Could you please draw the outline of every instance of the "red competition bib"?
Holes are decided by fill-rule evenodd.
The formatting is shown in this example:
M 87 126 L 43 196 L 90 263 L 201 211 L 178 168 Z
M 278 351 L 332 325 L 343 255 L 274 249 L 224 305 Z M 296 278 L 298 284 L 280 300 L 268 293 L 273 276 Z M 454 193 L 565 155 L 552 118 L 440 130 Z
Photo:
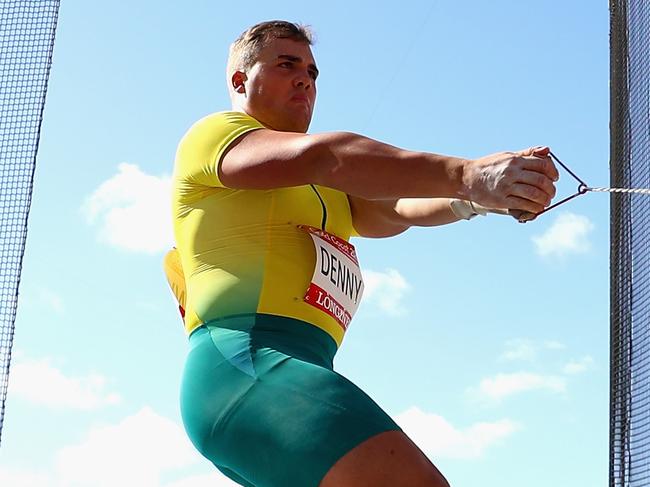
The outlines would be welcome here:
M 360 303 L 364 287 L 361 273 L 354 246 L 348 242 L 338 237 L 320 229 L 305 225 L 298 226 L 309 233 L 314 243 L 316 254 L 316 263 L 313 277 L 304 299 L 304 301 L 331 316 L 346 330 Z

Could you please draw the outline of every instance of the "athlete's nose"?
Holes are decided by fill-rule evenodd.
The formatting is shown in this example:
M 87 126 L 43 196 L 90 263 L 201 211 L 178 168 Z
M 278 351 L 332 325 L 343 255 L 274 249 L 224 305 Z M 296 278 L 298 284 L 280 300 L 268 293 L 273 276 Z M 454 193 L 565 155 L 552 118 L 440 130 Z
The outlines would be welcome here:
M 300 88 L 309 89 L 312 87 L 312 80 L 309 74 L 300 74 L 294 78 L 294 85 L 296 88 Z

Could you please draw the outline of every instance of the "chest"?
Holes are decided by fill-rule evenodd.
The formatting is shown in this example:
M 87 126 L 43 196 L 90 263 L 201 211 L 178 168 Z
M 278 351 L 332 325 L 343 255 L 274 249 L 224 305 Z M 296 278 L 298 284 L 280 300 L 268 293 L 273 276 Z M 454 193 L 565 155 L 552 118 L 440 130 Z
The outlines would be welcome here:
M 333 233 L 347 239 L 352 234 L 352 223 L 349 202 L 347 196 L 342 192 L 316 185 L 308 185 L 299 187 L 283 188 L 274 190 L 271 212 L 275 221 L 282 220 L 290 223 L 305 224 Z

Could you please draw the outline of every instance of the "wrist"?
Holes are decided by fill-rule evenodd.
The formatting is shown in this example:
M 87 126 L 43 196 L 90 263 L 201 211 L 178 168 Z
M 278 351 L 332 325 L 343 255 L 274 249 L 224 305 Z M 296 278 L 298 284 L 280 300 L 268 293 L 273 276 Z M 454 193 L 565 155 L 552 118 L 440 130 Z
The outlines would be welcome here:
M 454 215 L 459 219 L 465 220 L 469 220 L 480 214 L 480 215 L 484 215 L 487 213 L 484 208 L 479 205 L 475 205 L 474 203 L 469 200 L 459 199 L 449 199 L 449 207 Z
M 471 159 L 459 159 L 458 187 L 456 193 L 461 200 L 472 201 L 472 183 L 475 161 Z
M 506 209 L 488 208 L 481 205 L 470 200 L 456 199 L 450 199 L 449 205 L 451 210 L 457 218 L 462 219 L 469 220 L 479 215 L 481 216 L 485 216 L 489 213 L 505 215 L 511 214 L 510 210 Z

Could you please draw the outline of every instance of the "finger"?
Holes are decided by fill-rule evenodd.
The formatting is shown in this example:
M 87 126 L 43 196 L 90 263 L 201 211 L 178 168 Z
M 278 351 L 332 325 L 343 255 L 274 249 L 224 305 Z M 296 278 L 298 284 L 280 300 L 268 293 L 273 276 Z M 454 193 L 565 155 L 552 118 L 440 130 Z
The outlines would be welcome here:
M 544 191 L 535 186 L 524 183 L 518 183 L 520 182 L 512 184 L 509 191 L 509 196 L 514 196 L 526 199 L 544 207 L 550 205 L 552 199 L 551 196 Z
M 534 147 L 531 155 L 537 157 L 544 157 L 549 156 L 550 152 L 550 148 L 546 146 L 536 146 L 538 147 Z
M 522 156 L 521 159 L 523 168 L 530 171 L 534 171 L 545 175 L 553 181 L 559 181 L 559 173 L 549 156 L 548 157 Z
M 515 181 L 518 183 L 522 183 L 533 186 L 545 192 L 551 200 L 556 194 L 556 189 L 553 181 L 545 175 L 539 172 L 524 170 L 518 173 Z
M 537 213 L 533 213 L 521 210 L 508 210 L 508 214 L 516 219 L 521 223 L 523 223 L 534 220 L 538 215 Z
M 506 207 L 512 210 L 522 210 L 527 211 L 533 213 L 539 213 L 543 211 L 546 206 L 542 203 L 530 199 L 520 195 L 521 194 L 512 194 L 507 197 L 505 201 Z M 531 186 L 527 186 L 534 191 L 536 190 Z M 522 184 L 521 186 L 526 186 Z
M 514 152 L 521 157 L 538 155 L 541 156 L 547 156 L 550 152 L 550 148 L 546 146 L 534 146 L 523 150 Z

